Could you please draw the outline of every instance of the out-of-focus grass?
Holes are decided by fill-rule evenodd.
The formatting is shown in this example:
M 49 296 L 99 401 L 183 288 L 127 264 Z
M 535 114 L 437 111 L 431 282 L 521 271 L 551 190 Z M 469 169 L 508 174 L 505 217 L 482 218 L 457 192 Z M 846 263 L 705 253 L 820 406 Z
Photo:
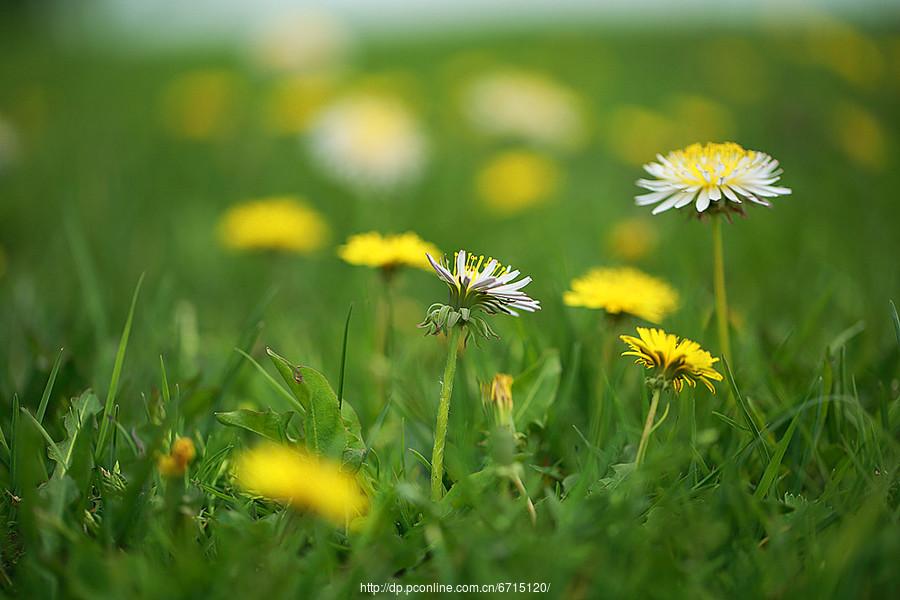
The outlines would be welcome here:
M 898 78 L 895 33 L 867 33 L 883 63 L 873 85 L 828 68 L 803 31 L 623 32 L 589 30 L 363 44 L 349 79 L 385 75 L 423 112 L 433 156 L 422 182 L 376 202 L 346 191 L 316 170 L 296 136 L 272 136 L 263 125 L 266 93 L 275 83 L 228 50 L 125 58 L 6 29 L 0 39 L 0 112 L 20 128 L 20 159 L 0 173 L 0 238 L 7 262 L 0 284 L 3 521 L 2 589 L 22 597 L 305 596 L 355 596 L 361 581 L 415 583 L 550 582 L 552 595 L 578 597 L 885 596 L 898 587 L 897 460 L 898 343 L 888 300 L 900 298 L 896 156 Z M 747 413 L 721 393 L 690 392 L 676 400 L 640 471 L 630 472 L 646 399 L 639 373 L 620 358 L 608 379 L 598 373 L 603 339 L 631 329 L 561 304 L 568 280 L 591 266 L 613 262 L 603 239 L 617 221 L 642 214 L 631 202 L 640 168 L 632 159 L 672 148 L 641 145 L 656 138 L 673 147 L 709 136 L 730 138 L 778 157 L 794 194 L 725 228 L 729 292 L 736 319 L 734 381 Z M 374 492 L 369 525 L 349 534 L 241 495 L 230 482 L 228 457 L 256 439 L 214 421 L 213 412 L 246 406 L 292 408 L 234 349 L 262 358 L 266 344 L 338 381 L 344 319 L 354 304 L 343 393 L 360 415 Z M 390 380 L 376 359 L 382 289 L 375 273 L 340 263 L 333 248 L 349 234 L 370 230 L 415 231 L 448 252 L 461 247 L 497 255 L 535 277 L 529 289 L 545 309 L 520 320 L 495 320 L 502 339 L 465 349 L 457 376 L 446 463 L 453 496 L 439 508 L 426 501 L 428 474 L 409 449 L 428 455 L 444 347 L 414 329 L 429 304 L 445 297 L 439 281 L 424 272 L 405 272 L 397 283 Z M 487 140 L 462 127 L 456 97 L 471 64 L 537 68 L 582 94 L 590 128 L 584 148 L 551 153 L 565 177 L 555 201 L 513 218 L 494 217 L 477 199 L 475 179 L 488 157 L 517 144 Z M 488 462 L 480 386 L 500 370 L 518 375 L 531 367 L 550 378 L 536 393 L 549 406 L 543 426 L 529 425 L 523 455 L 524 481 L 538 509 L 534 528 L 521 501 L 501 479 L 467 478 Z M 227 205 L 272 194 L 297 194 L 323 213 L 333 229 L 333 245 L 308 258 L 233 254 L 219 246 L 214 225 Z M 683 306 L 665 327 L 714 347 L 708 227 L 679 213 L 654 218 L 660 246 L 640 264 L 679 288 Z M 185 71 L 211 68 L 230 74 L 235 92 L 225 133 L 210 142 L 172 139 L 160 113 L 166 86 Z M 42 396 L 53 371 L 43 428 L 59 444 L 71 400 L 89 388 L 105 399 L 132 290 L 145 273 L 112 412 L 115 455 L 93 454 L 102 423 L 98 415 L 82 423 L 67 478 L 55 478 L 46 440 L 25 414 L 42 414 Z M 200 454 L 185 482 L 161 481 L 154 471 L 156 449 L 174 432 L 197 440 Z M 167 420 L 148 419 L 171 391 Z M 601 410 L 595 439 L 588 423 Z M 169 384 L 161 390 L 160 354 Z

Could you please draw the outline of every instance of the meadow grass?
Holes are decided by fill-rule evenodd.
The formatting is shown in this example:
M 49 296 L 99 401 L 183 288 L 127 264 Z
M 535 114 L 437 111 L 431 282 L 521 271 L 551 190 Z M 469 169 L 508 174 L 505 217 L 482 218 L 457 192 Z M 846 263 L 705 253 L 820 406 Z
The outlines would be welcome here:
M 225 48 L 156 56 L 118 56 L 8 26 L 0 37 L 0 110 L 23 124 L 25 154 L 19 165 L 0 173 L 0 237 L 8 265 L 0 281 L 0 432 L 3 537 L 0 594 L 25 598 L 355 597 L 362 582 L 409 584 L 543 582 L 553 597 L 888 597 L 900 587 L 897 466 L 900 324 L 891 301 L 900 297 L 896 153 L 900 80 L 889 60 L 877 86 L 858 85 L 808 60 L 804 37 L 786 32 L 723 31 L 719 39 L 753 48 L 760 96 L 745 99 L 717 82 L 710 49 L 695 32 L 554 31 L 408 42 L 366 41 L 356 76 L 379 74 L 408 92 L 425 119 L 434 147 L 423 181 L 380 201 L 359 198 L 315 170 L 295 137 L 273 137 L 258 127 L 264 94 L 271 82 Z M 623 160 L 611 135 L 614 110 L 626 104 L 661 108 L 677 94 L 706 95 L 729 110 L 728 136 L 779 157 L 793 195 L 723 226 L 734 363 L 717 365 L 725 377 L 714 396 L 701 387 L 663 398 L 669 416 L 650 439 L 641 468 L 633 466 L 650 394 L 616 337 L 634 332 L 635 321 L 562 305 L 569 280 L 593 266 L 614 263 L 602 240 L 617 221 L 644 213 L 632 202 L 640 167 Z M 473 59 L 535 68 L 556 76 L 584 94 L 592 128 L 586 148 L 556 157 L 566 176 L 556 201 L 504 220 L 485 214 L 473 191 L 473 173 L 502 143 L 487 141 L 462 128 L 452 103 L 460 73 Z M 491 320 L 501 338 L 468 345 L 459 353 L 445 455 L 445 499 L 430 501 L 428 464 L 447 343 L 415 329 L 429 305 L 446 297 L 444 285 L 425 271 L 404 271 L 394 280 L 389 370 L 380 358 L 384 289 L 376 272 L 341 263 L 333 248 L 350 234 L 368 230 L 415 231 L 448 253 L 460 248 L 499 255 L 535 278 L 528 291 L 544 305 L 538 314 Z M 307 437 L 295 415 L 309 411 L 267 349 L 321 373 L 358 416 L 368 513 L 360 527 L 341 527 L 240 491 L 231 474 L 234 454 L 271 436 Z M 682 213 L 653 218 L 660 244 L 639 266 L 678 288 L 682 306 L 664 325 L 717 353 L 710 228 Z M 225 208 L 244 199 L 283 193 L 299 194 L 322 213 L 333 228 L 331 245 L 312 257 L 228 252 L 217 242 L 215 224 Z M 210 67 L 228 69 L 240 83 L 232 130 L 218 141 L 188 142 L 168 137 L 159 119 L 159 91 L 183 70 Z M 864 106 L 878 117 L 886 147 L 883 165 L 854 162 L 835 139 L 832 111 L 844 101 Z M 483 404 L 483 387 L 499 372 L 513 374 L 514 419 L 521 435 L 510 454 Z M 192 438 L 198 453 L 184 477 L 163 478 L 156 462 L 176 435 Z M 506 467 L 514 464 L 535 507 L 536 524 Z M 897 38 L 876 30 L 870 37 L 887 57 Z M 220 416 L 241 409 L 261 411 L 260 422 Z M 601 367 L 609 338 L 614 340 L 610 369 Z

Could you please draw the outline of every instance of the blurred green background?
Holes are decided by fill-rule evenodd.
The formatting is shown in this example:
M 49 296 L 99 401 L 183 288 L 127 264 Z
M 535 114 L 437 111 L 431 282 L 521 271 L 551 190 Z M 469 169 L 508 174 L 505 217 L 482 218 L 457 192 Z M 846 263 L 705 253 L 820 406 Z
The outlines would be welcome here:
M 406 445 L 428 455 L 443 347 L 415 329 L 427 306 L 446 297 L 442 283 L 424 271 L 402 272 L 395 291 L 394 366 L 384 393 L 384 363 L 376 353 L 384 289 L 376 272 L 342 263 L 335 248 L 354 232 L 413 230 L 448 253 L 462 248 L 499 257 L 535 278 L 528 291 L 544 305 L 540 314 L 494 321 L 502 340 L 466 349 L 451 418 L 450 475 L 474 472 L 483 459 L 477 433 L 484 427 L 479 386 L 499 370 L 518 374 L 549 350 L 562 356 L 562 392 L 556 397 L 534 462 L 557 467 L 563 476 L 589 468 L 578 431 L 586 431 L 596 394 L 593 372 L 602 338 L 616 334 L 596 313 L 562 306 L 561 296 L 571 279 L 593 266 L 626 263 L 608 239 L 620 221 L 641 217 L 656 244 L 636 264 L 670 282 L 682 295 L 681 309 L 663 325 L 714 350 L 709 227 L 687 209 L 654 217 L 633 203 L 643 162 L 696 141 L 733 141 L 776 156 L 794 193 L 725 226 L 727 276 L 735 328 L 736 380 L 768 423 L 809 396 L 839 354 L 846 388 L 876 421 L 892 406 L 878 458 L 865 449 L 859 472 L 895 471 L 898 344 L 888 301 L 900 299 L 897 135 L 900 131 L 900 29 L 890 13 L 877 23 L 858 24 L 816 11 L 809 18 L 671 26 L 639 22 L 522 23 L 403 36 L 341 29 L 340 50 L 320 64 L 287 67 L 264 62 L 251 44 L 235 40 L 148 47 L 48 26 L 52 3 L 39 11 L 13 5 L 0 14 L 0 396 L 8 429 L 14 393 L 25 407 L 36 407 L 59 347 L 66 351 L 49 410 L 51 435 L 62 438 L 63 401 L 89 387 L 104 392 L 135 283 L 145 273 L 119 394 L 120 420 L 129 429 L 145 417 L 142 398 L 157 395 L 159 355 L 165 356 L 170 382 L 200 403 L 192 430 L 201 436 L 223 435 L 200 415 L 245 405 L 285 407 L 253 368 L 240 369 L 225 393 L 201 398 L 239 358 L 234 349 L 262 318 L 255 356 L 264 344 L 337 380 L 345 315 L 353 304 L 345 393 L 372 432 L 388 396 L 393 404 L 374 442 L 385 464 L 401 460 L 395 437 L 402 428 Z M 674 543 L 665 533 L 624 538 L 610 528 L 579 538 L 575 522 L 620 518 L 628 509 L 596 506 L 590 500 L 540 533 L 499 534 L 505 525 L 461 527 L 472 535 L 449 560 L 461 580 L 497 573 L 594 580 L 578 570 L 597 552 L 622 578 L 605 588 L 558 583 L 572 596 L 655 594 L 651 579 L 679 581 L 661 557 L 629 572 L 603 544 L 634 558 Z M 309 124 L 335 101 L 360 92 L 398 97 L 415 116 L 428 147 L 423 169 L 409 181 L 381 190 L 350 186 L 316 162 Z M 480 76 L 513 69 L 559 86 L 577 114 L 578 139 L 564 143 L 485 131 L 466 116 L 467 87 Z M 223 247 L 216 226 L 229 206 L 274 195 L 295 195 L 320 212 L 331 227 L 330 241 L 312 254 L 242 253 Z M 717 537 L 729 530 L 749 552 L 759 542 L 728 517 L 710 517 L 715 541 L 697 542 L 695 581 L 678 589 L 714 597 L 740 590 L 772 596 L 819 589 L 814 575 L 792 582 L 795 571 L 775 569 L 797 544 L 743 564 Z M 500 152 L 535 151 L 554 166 L 559 176 L 541 202 L 510 215 L 490 210 L 478 190 L 478 174 Z M 885 564 L 897 561 L 896 479 L 887 506 L 859 528 L 873 546 L 837 569 L 851 579 L 826 591 L 847 597 L 862 589 L 874 596 L 898 583 Z M 592 470 L 607 477 L 640 424 L 638 375 L 622 359 L 614 370 L 626 422 L 606 415 L 604 445 Z M 797 466 L 820 455 L 818 475 L 797 476 L 782 490 L 818 496 L 838 460 L 815 444 L 812 424 L 804 448 L 791 451 Z M 683 523 L 707 519 L 706 511 L 749 511 L 727 494 L 706 508 L 683 498 L 676 536 L 696 533 Z M 822 528 L 866 505 L 862 483 L 831 503 L 840 506 Z M 556 574 L 546 574 L 533 544 L 549 539 L 573 551 L 550 561 Z M 702 429 L 726 429 L 711 413 L 725 397 L 697 396 Z M 395 547 L 378 567 L 359 567 L 368 575 L 410 567 Z M 859 550 L 849 525 L 822 545 Z M 739 564 L 729 576 L 712 575 L 732 561 Z M 65 581 L 65 560 L 48 570 Z M 510 545 L 478 547 L 478 538 Z M 61 595 L 79 595 L 60 582 Z

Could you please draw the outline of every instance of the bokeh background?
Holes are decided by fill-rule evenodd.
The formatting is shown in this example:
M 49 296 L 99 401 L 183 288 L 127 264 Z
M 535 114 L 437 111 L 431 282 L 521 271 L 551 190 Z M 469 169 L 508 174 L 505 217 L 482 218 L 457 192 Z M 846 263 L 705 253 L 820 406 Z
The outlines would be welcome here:
M 634 264 L 669 281 L 682 295 L 681 308 L 665 326 L 714 348 L 709 228 L 687 209 L 655 217 L 633 204 L 643 163 L 695 141 L 733 141 L 776 156 L 794 193 L 725 227 L 728 280 L 735 330 L 736 376 L 764 414 L 806 395 L 833 354 L 843 348 L 862 406 L 874 414 L 896 393 L 897 344 L 888 301 L 900 299 L 898 134 L 900 129 L 900 15 L 889 2 L 491 2 L 155 2 L 109 1 L 4 3 L 0 11 L 0 395 L 7 406 L 14 393 L 36 404 L 59 347 L 66 347 L 57 395 L 72 396 L 89 386 L 104 390 L 134 286 L 146 274 L 120 390 L 122 422 L 143 416 L 142 394 L 158 381 L 159 355 L 198 413 L 280 402 L 256 372 L 244 368 L 224 395 L 201 394 L 242 359 L 233 350 L 251 336 L 293 358 L 337 377 L 345 315 L 353 304 L 346 386 L 365 428 L 371 428 L 385 405 L 384 377 L 391 377 L 392 414 L 381 445 L 388 446 L 404 419 L 407 445 L 428 454 L 442 350 L 415 328 L 428 305 L 446 297 L 441 282 L 424 271 L 405 271 L 395 283 L 393 376 L 377 352 L 385 307 L 383 283 L 374 271 L 342 263 L 336 249 L 350 234 L 414 231 L 448 253 L 460 248 L 497 256 L 535 277 L 529 291 L 544 304 L 541 314 L 495 321 L 504 342 L 467 349 L 450 430 L 459 432 L 450 468 L 465 473 L 478 469 L 477 428 L 466 416 L 480 412 L 480 386 L 499 369 L 518 373 L 549 348 L 561 355 L 565 390 L 547 425 L 554 445 L 572 449 L 590 417 L 589 367 L 605 328 L 596 313 L 562 306 L 569 280 L 596 265 Z M 241 251 L 228 246 L 221 230 L 222 216 L 239 203 L 267 197 L 289 197 L 318 213 L 316 240 L 300 251 Z M 629 431 L 640 425 L 637 403 Z

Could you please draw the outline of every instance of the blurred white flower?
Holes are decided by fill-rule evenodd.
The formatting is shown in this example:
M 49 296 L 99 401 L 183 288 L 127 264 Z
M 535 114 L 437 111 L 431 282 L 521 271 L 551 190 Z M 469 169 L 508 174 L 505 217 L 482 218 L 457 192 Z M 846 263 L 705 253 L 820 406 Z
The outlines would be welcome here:
M 386 189 L 410 182 L 420 175 L 427 158 L 427 140 L 415 115 L 399 100 L 385 96 L 367 94 L 347 97 L 322 110 L 314 120 L 310 129 L 310 153 L 323 169 L 335 178 L 358 190 L 373 189 Z
M 266 68 L 279 71 L 302 72 L 327 71 L 341 66 L 349 53 L 352 42 L 351 34 L 338 19 L 326 11 L 310 8 L 303 10 L 299 10 L 287 15 L 281 15 L 257 32 L 252 42 L 252 54 L 257 63 Z
M 508 136 L 559 148 L 572 148 L 581 145 L 585 140 L 587 131 L 581 100 L 576 93 L 551 79 L 540 74 L 525 71 L 503 70 L 483 75 L 475 79 L 464 92 L 464 113 L 474 128 L 489 135 Z

